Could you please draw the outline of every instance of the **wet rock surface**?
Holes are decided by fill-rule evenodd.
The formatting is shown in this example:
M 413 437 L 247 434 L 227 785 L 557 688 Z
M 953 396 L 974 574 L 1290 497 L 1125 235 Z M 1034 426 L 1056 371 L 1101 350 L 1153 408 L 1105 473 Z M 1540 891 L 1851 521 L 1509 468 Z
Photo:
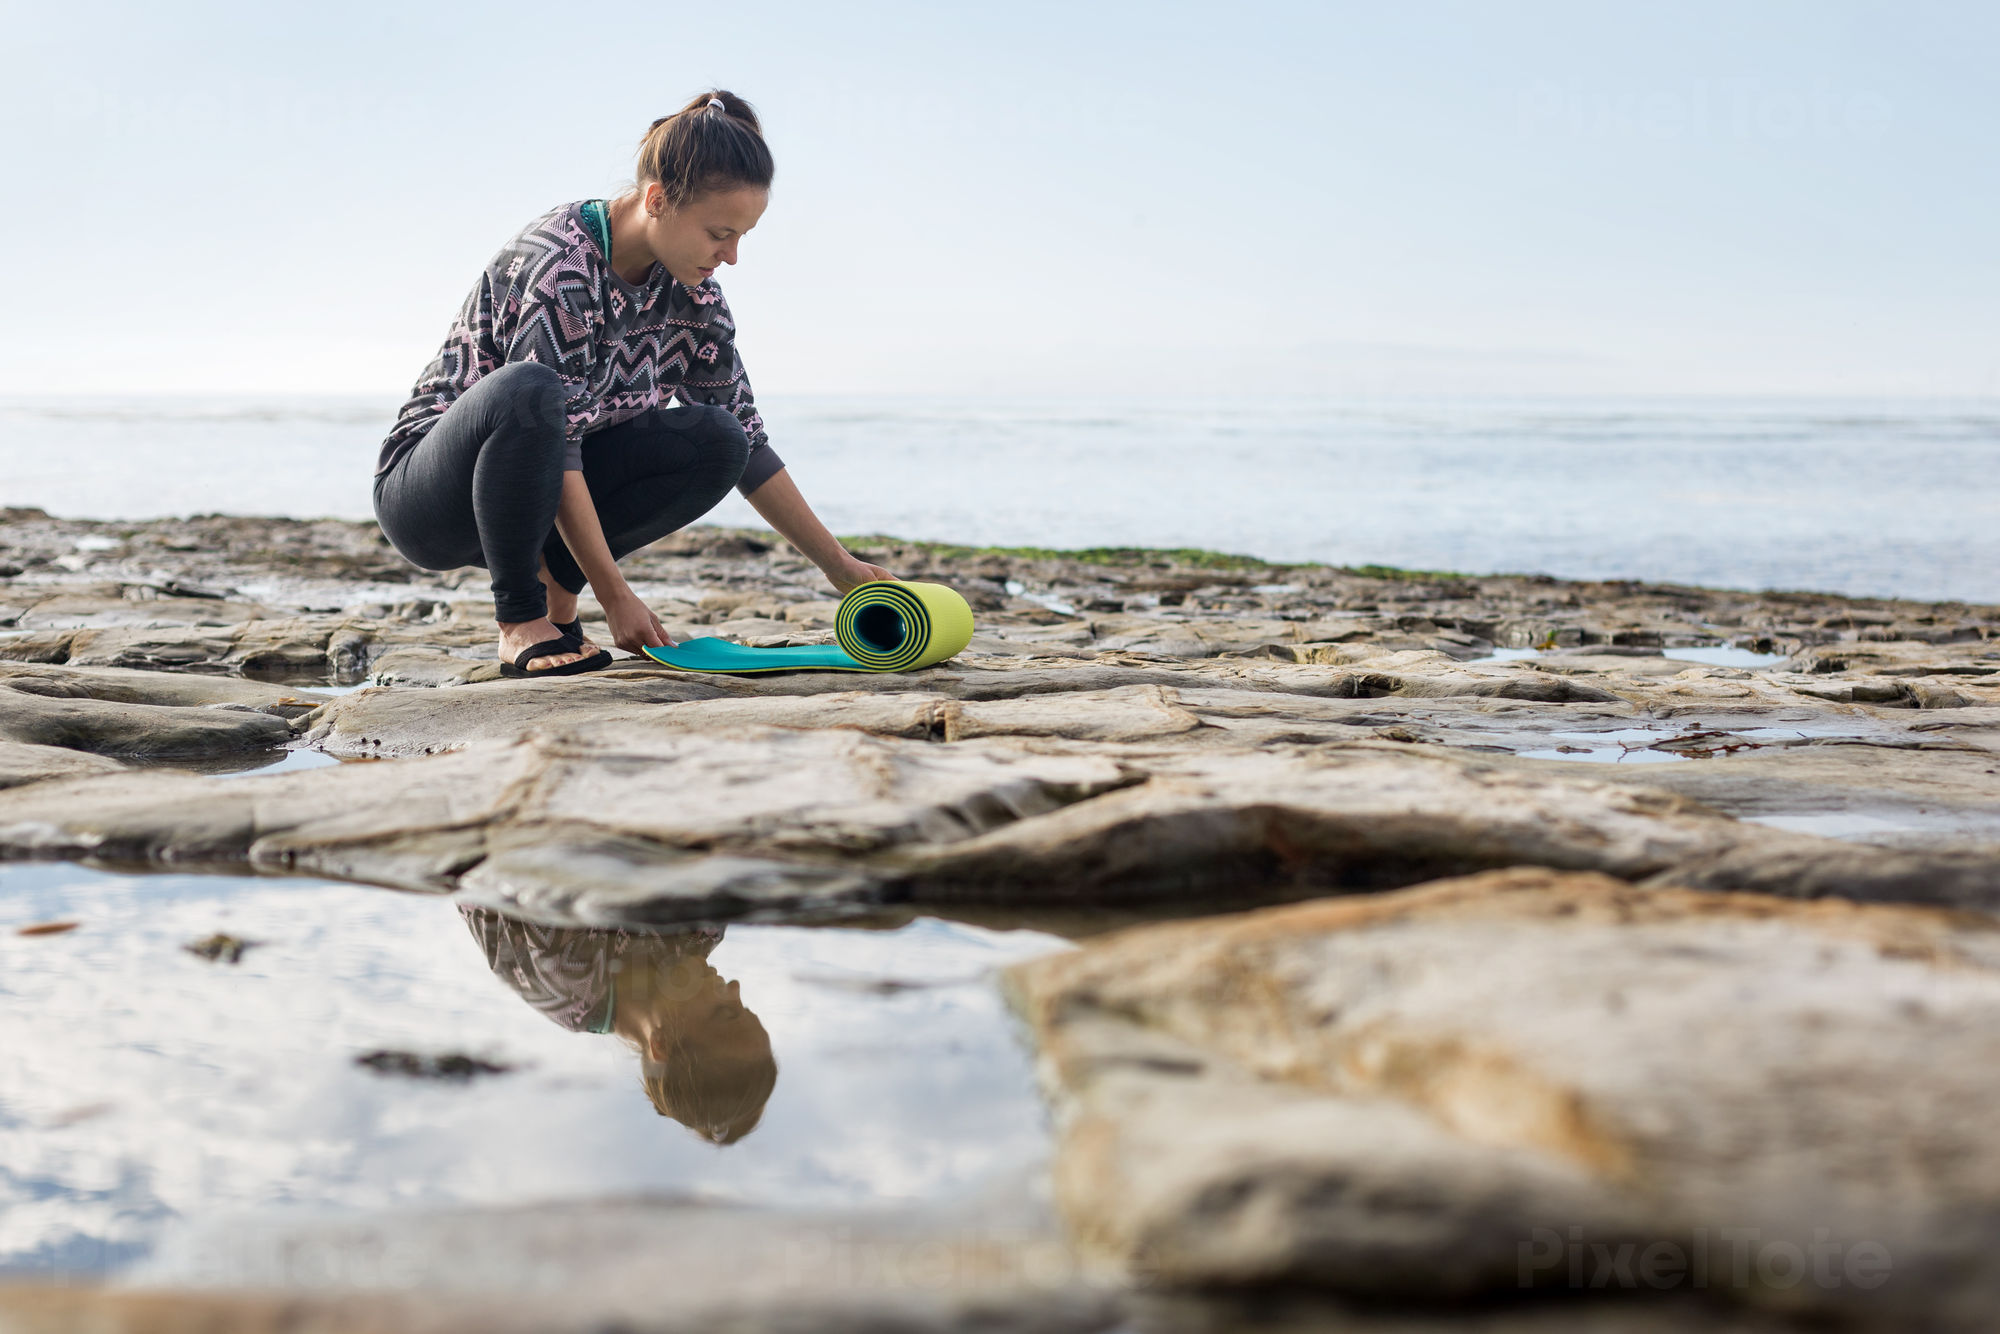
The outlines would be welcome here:
M 0 1291 L 0 1318 L 11 1329 L 68 1329 L 87 1319 L 91 1328 L 125 1331 L 176 1329 L 483 1332 L 712 1331 L 996 1331 L 1000 1334 L 1092 1334 L 1125 1324 L 1116 1290 L 1081 1274 L 1045 1205 L 1019 1192 L 962 1206 L 833 1214 L 758 1210 L 671 1199 L 641 1199 L 502 1210 L 436 1212 L 276 1229 L 222 1228 L 192 1235 L 109 1292 L 88 1294 L 46 1290 Z
M 1056 1183 L 1074 1233 L 1091 1252 L 1167 1285 L 1311 1284 L 1360 1300 L 1495 1299 L 1575 1284 L 1574 1262 L 1634 1298 L 1687 1286 L 1748 1305 L 1984 1327 L 2000 1284 L 2000 1144 L 1981 1115 L 2000 1038 L 2000 933 L 1992 917 L 1831 901 L 1804 904 L 1750 895 L 1641 890 L 1605 877 L 1519 869 L 1405 891 L 1134 930 L 1015 969 L 1013 980 L 1067 1114 Z
M 2000 653 L 1995 609 L 1655 587 L 1271 566 L 1199 553 L 1013 553 L 857 543 L 901 572 L 949 581 L 981 608 L 974 649 L 942 667 L 899 675 L 697 676 L 629 657 L 597 676 L 544 682 L 499 680 L 474 570 L 443 584 L 398 564 L 369 525 L 204 518 L 117 527 L 27 516 L 7 525 L 9 637 L 0 638 L 1 839 L 13 855 L 240 863 L 456 893 L 561 922 L 660 921 L 825 911 L 891 903 L 1233 906 L 1528 863 L 1602 871 L 1636 881 L 1975 905 L 2000 897 L 1988 851 L 2000 840 Z M 627 562 L 675 634 L 716 633 L 754 643 L 825 642 L 836 600 L 802 562 L 758 535 L 695 528 Z M 279 774 L 238 792 L 159 769 L 254 764 L 289 747 L 395 766 Z M 42 754 L 61 749 L 149 767 L 119 775 Z
M 2000 608 L 1546 579 L 1275 566 L 1205 553 L 987 551 L 862 539 L 858 554 L 966 593 L 980 632 L 954 662 L 905 675 L 696 676 L 633 658 L 581 679 L 499 680 L 482 570 L 438 576 L 407 567 L 367 524 L 216 517 L 113 525 L 7 510 L 1 536 L 0 857 L 305 873 L 454 896 L 557 925 L 856 920 L 885 913 L 1186 915 L 1337 896 L 1236 921 L 1150 928 L 1026 970 L 1020 986 L 1068 1120 L 1060 1174 L 1066 1218 L 1093 1258 L 1161 1289 L 1111 1317 L 1147 1328 L 1228 1328 L 1255 1304 L 1271 1328 L 1673 1328 L 1825 1319 L 1962 1321 L 1993 1295 L 1982 1254 L 2000 1198 L 1982 1114 L 1988 914 L 2000 904 Z M 1738 1224 L 1807 1245 L 1812 1224 L 1892 1247 L 1897 1282 L 1876 1288 L 1628 1293 L 1511 1282 L 1522 1227 L 1580 1228 L 1609 1249 Z M 713 633 L 756 645 L 829 642 L 836 598 L 814 571 L 767 535 L 695 528 L 627 560 L 627 574 L 677 638 Z M 1102 1296 L 1064 1292 L 979 1307 L 995 1320 L 1057 1309 L 1100 1328 Z M 957 1306 L 908 1327 L 967 1328 Z M 217 779 L 285 757 L 268 776 Z

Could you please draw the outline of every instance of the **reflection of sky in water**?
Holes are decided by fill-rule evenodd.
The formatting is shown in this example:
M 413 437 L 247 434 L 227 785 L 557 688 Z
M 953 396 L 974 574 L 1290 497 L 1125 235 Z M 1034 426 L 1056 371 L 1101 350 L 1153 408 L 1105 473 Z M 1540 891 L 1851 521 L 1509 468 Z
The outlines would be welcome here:
M 298 748 L 281 752 L 269 763 L 253 768 L 229 771 L 225 776 L 263 775 L 267 776 L 310 768 L 327 767 L 339 764 L 339 760 L 320 751 L 307 748 Z
M 931 1197 L 1038 1159 L 1046 1133 L 1025 1050 L 986 970 L 1062 945 L 1052 937 L 923 920 L 894 932 L 732 926 L 708 958 L 770 1033 L 778 1081 L 755 1131 L 728 1148 L 707 1143 L 656 1112 L 641 1086 L 639 1057 L 618 1037 L 568 1032 L 539 1014 L 494 975 L 458 912 L 446 901 L 336 883 L 193 876 L 119 877 L 63 866 L 0 866 L 0 1039 L 10 1070 L 0 1090 L 0 1272 L 100 1269 L 144 1253 L 163 1226 L 237 1211 L 381 1209 L 452 1204 L 499 1204 L 663 1190 L 752 1203 L 823 1204 Z M 517 1072 L 458 1086 L 379 1076 L 352 1062 L 374 1048 L 463 1051 L 520 1065 Z M 206 963 L 179 948 L 219 930 L 265 942 L 234 966 Z M 80 920 L 78 931 L 21 938 L 14 928 L 49 919 Z M 862 984 L 877 978 L 944 984 L 885 992 Z
M 1777 666 L 1787 660 L 1787 655 L 1781 654 L 1760 653 L 1749 649 L 1727 646 L 1677 648 L 1663 650 L 1662 656 L 1671 659 L 1709 665 L 1752 669 Z
M 1710 646 L 1706 647 L 1673 648 L 1660 651 L 1659 656 L 1667 659 L 1711 666 L 1751 669 L 1774 667 L 1788 660 L 1787 655 L 1762 653 L 1734 646 Z M 1486 662 L 1530 661 L 1544 657 L 1558 662 L 1568 655 L 1588 656 L 1591 648 L 1582 647 L 1561 652 L 1553 652 L 1529 648 L 1498 648 L 1486 656 L 1468 661 Z

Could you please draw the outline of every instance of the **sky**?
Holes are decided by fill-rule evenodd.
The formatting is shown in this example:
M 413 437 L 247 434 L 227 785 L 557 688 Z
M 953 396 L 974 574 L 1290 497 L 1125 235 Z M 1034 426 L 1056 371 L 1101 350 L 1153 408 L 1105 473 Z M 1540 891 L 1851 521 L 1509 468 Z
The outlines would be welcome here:
M 515 230 L 557 203 L 619 192 L 647 124 L 711 84 L 731 88 L 761 109 L 779 169 L 769 212 L 720 279 L 737 316 L 745 362 L 760 393 L 1237 395 L 1577 393 L 1978 396 L 2000 394 L 2000 166 L 1989 139 L 2000 118 L 2000 7 L 1975 2 L 1383 3 L 816 3 L 646 4 L 47 5 L 0 3 L 1 240 L 15 259 L 0 329 L 0 393 L 405 394 L 487 259 Z

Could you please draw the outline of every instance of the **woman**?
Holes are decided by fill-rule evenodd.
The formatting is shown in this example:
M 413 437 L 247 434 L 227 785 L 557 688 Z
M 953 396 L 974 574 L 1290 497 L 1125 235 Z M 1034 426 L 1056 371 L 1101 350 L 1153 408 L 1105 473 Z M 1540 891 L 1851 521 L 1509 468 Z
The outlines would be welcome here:
M 639 1055 L 642 1084 L 657 1113 L 677 1120 L 711 1144 L 733 1144 L 757 1127 L 779 1073 L 767 1031 L 740 999 L 739 982 L 723 979 L 707 958 L 723 937 L 722 927 L 651 932 L 551 927 L 513 920 L 484 907 L 459 907 L 492 972 L 543 1015 L 570 1031 L 618 1035 Z
M 719 89 L 653 123 L 641 143 L 635 187 L 618 198 L 565 203 L 531 222 L 490 261 L 383 443 L 374 483 L 374 507 L 384 533 L 399 552 L 425 570 L 480 566 L 490 570 L 502 671 L 511 676 L 558 676 L 602 668 L 612 659 L 582 635 L 576 598 L 588 582 L 618 647 L 632 653 L 670 643 L 659 620 L 623 580 L 616 560 L 707 513 L 732 486 L 841 591 L 891 574 L 848 553 L 812 512 L 770 445 L 734 346 L 734 323 L 713 276 L 764 214 L 774 167 L 753 108 Z

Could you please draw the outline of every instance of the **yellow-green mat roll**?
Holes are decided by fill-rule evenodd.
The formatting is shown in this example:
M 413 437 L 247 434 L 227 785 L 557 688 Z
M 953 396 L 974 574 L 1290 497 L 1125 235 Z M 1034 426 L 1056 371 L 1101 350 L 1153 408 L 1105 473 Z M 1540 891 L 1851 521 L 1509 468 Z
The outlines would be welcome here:
M 880 580 L 859 585 L 843 596 L 836 617 L 837 646 L 755 648 L 714 637 L 695 638 L 668 648 L 646 648 L 648 657 L 683 670 L 733 674 L 810 670 L 889 672 L 925 667 L 950 659 L 965 648 L 974 630 L 971 609 L 962 596 L 947 586 L 928 582 Z

